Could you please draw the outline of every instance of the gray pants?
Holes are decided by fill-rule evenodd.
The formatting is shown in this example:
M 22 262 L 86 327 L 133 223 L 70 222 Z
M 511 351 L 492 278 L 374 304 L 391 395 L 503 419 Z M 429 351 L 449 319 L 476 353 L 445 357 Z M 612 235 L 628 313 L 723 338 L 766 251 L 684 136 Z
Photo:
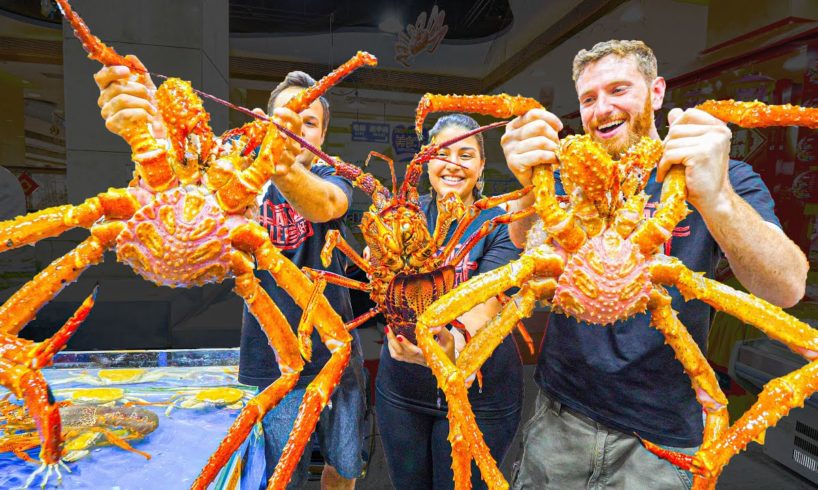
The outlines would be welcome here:
M 592 490 L 613 488 L 618 489 L 690 489 L 692 485 L 692 475 L 655 456 L 643 448 L 636 437 L 610 429 L 584 416 L 568 410 L 558 402 L 549 398 L 540 389 L 536 402 L 535 412 L 524 428 L 523 439 L 524 450 L 513 483 L 513 490 L 534 489 L 585 489 Z M 663 446 L 668 449 L 692 455 L 698 448 L 676 448 Z

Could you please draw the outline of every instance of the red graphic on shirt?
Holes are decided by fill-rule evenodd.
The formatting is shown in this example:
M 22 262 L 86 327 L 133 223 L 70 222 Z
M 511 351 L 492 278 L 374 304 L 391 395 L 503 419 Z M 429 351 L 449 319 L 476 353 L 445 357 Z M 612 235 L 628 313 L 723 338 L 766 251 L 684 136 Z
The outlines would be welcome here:
M 301 215 L 288 203 L 273 204 L 270 200 L 266 199 L 262 206 L 258 222 L 268 229 L 272 244 L 283 250 L 295 249 L 305 242 L 308 237 L 312 236 L 314 232 L 312 224 Z
M 462 282 L 468 280 L 472 272 L 477 270 L 478 266 L 477 262 L 469 260 L 469 255 L 467 254 L 462 261 L 455 266 L 455 275 L 454 286 L 458 285 Z M 463 247 L 463 244 L 457 244 L 450 256 L 447 258 L 445 263 L 448 265 L 449 261 L 453 259 Z
M 674 237 L 686 237 L 690 235 L 690 225 L 686 226 L 677 226 L 672 231 L 672 235 L 664 245 L 664 254 L 670 256 L 672 249 L 672 242 Z M 658 203 L 654 202 L 647 202 L 644 211 L 644 218 L 650 218 L 656 213 L 656 207 Z

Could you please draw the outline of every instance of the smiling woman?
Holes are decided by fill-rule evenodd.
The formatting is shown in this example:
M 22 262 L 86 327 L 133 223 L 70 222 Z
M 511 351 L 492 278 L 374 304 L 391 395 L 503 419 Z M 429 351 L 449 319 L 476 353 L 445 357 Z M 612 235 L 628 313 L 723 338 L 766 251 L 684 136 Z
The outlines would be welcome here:
M 390 329 L 381 356 L 376 382 L 376 412 L 391 480 L 395 488 L 424 488 L 447 489 L 453 487 L 451 446 L 446 436 L 450 433 L 446 400 L 438 390 L 436 381 L 419 348 L 401 334 Z M 500 462 L 508 449 L 520 421 L 522 401 L 522 363 L 512 336 L 508 336 L 481 368 L 482 384 L 474 383 L 469 390 L 468 397 L 478 425 L 494 459 Z M 421 197 L 419 202 L 429 227 L 434 227 L 437 221 L 438 209 L 450 194 L 455 194 L 468 206 L 481 197 L 482 175 L 485 165 L 484 137 L 478 133 L 442 149 L 428 165 L 431 193 Z M 455 265 L 455 285 L 474 275 L 497 268 L 518 256 L 519 252 L 510 241 L 507 225 L 503 224 L 479 241 L 463 260 Z M 462 114 L 452 114 L 440 118 L 430 132 L 431 143 L 438 143 L 455 138 L 479 126 L 475 120 Z M 501 309 L 499 300 L 492 298 L 458 318 L 470 334 L 474 334 Z M 462 239 L 446 261 L 451 261 L 464 242 L 487 221 L 503 213 L 502 209 L 496 207 L 482 211 L 465 232 Z M 444 348 L 463 340 L 443 329 L 437 338 Z M 473 465 L 471 483 L 474 488 L 486 488 L 477 467 Z M 451 239 L 456 226 L 451 226 L 444 247 Z M 457 348 L 449 354 L 456 356 Z

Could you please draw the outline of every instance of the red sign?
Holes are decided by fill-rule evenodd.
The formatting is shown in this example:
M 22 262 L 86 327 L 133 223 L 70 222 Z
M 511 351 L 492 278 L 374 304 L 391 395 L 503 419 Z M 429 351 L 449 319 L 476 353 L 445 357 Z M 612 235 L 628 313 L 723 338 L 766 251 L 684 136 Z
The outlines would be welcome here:
M 26 196 L 30 196 L 40 186 L 27 172 L 23 172 L 18 175 L 18 179 Z

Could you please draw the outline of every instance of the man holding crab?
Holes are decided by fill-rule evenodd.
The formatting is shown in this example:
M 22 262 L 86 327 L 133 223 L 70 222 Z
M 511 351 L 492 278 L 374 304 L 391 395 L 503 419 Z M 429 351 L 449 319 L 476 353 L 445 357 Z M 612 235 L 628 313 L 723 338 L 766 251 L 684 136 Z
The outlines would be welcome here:
M 335 250 L 330 267 L 324 268 L 319 256 L 329 229 L 344 229 L 342 221 L 352 199 L 352 185 L 348 180 L 336 175 L 333 168 L 315 160 L 314 155 L 287 137 L 284 156 L 276 165 L 275 174 L 259 196 L 258 221 L 269 230 L 271 242 L 299 267 L 325 270 L 344 275 L 341 253 Z M 322 487 L 332 489 L 354 488 L 356 477 L 362 472 L 363 425 L 366 408 L 362 353 L 357 333 L 353 331 L 352 354 L 349 363 L 332 395 L 330 403 L 321 414 L 316 431 L 326 463 L 322 476 Z M 153 98 L 154 86 L 147 87 L 131 80 L 129 69 L 120 65 L 101 69 L 94 77 L 101 91 L 99 103 L 108 130 L 120 135 L 135 123 L 151 124 L 155 136 L 162 137 L 165 131 L 157 121 Z M 297 385 L 264 419 L 266 477 L 260 484 L 265 489 L 291 432 L 307 386 L 331 357 L 316 329 L 312 335 L 312 360 L 305 364 Z M 323 96 L 299 115 L 283 107 L 293 96 L 316 83 L 313 78 L 302 72 L 291 72 L 271 93 L 267 111 L 281 123 L 300 133 L 307 142 L 320 149 L 326 135 L 330 115 L 328 101 Z M 241 336 L 239 381 L 263 390 L 280 376 L 276 356 L 258 322 L 245 305 Z M 266 271 L 256 271 L 261 284 L 295 329 L 303 312 Z M 323 294 L 346 322 L 353 318 L 348 288 L 327 284 Z M 301 488 L 306 481 L 312 449 L 309 443 L 287 488 Z
M 678 452 L 693 454 L 702 440 L 702 411 L 689 380 L 661 333 L 651 327 L 648 313 L 603 327 L 591 326 L 557 313 L 550 315 L 535 375 L 539 390 L 534 417 L 527 424 L 523 454 L 513 488 L 690 488 L 692 476 L 644 450 L 634 434 Z M 704 271 L 710 278 L 723 251 L 736 276 L 750 292 L 782 308 L 794 305 L 803 297 L 808 266 L 804 253 L 781 231 L 767 187 L 747 163 L 729 160 L 731 133 L 725 123 L 702 111 L 674 109 L 668 115 L 669 129 L 664 141 L 664 154 L 644 191 L 651 197 L 646 210 L 653 212 L 660 195 L 662 179 L 672 165 L 684 165 L 688 197 L 694 211 L 678 225 L 685 229 L 665 245 L 664 253 L 677 257 L 691 270 Z M 573 73 L 584 130 L 615 159 L 643 136 L 660 140 L 653 113 L 662 107 L 666 81 L 657 75 L 654 53 L 642 41 L 608 41 L 579 52 L 574 60 Z M 509 168 L 522 185 L 531 185 L 533 167 L 544 164 L 557 165 L 558 134 L 563 125 L 556 116 L 540 108 L 510 122 L 501 141 Z M 713 310 L 701 301 L 686 303 L 672 287 L 673 308 L 704 352 Z M 511 223 L 509 230 L 514 243 L 522 247 L 534 218 Z M 533 206 L 533 193 L 512 204 L 512 211 Z M 557 193 L 563 192 L 558 180 Z

